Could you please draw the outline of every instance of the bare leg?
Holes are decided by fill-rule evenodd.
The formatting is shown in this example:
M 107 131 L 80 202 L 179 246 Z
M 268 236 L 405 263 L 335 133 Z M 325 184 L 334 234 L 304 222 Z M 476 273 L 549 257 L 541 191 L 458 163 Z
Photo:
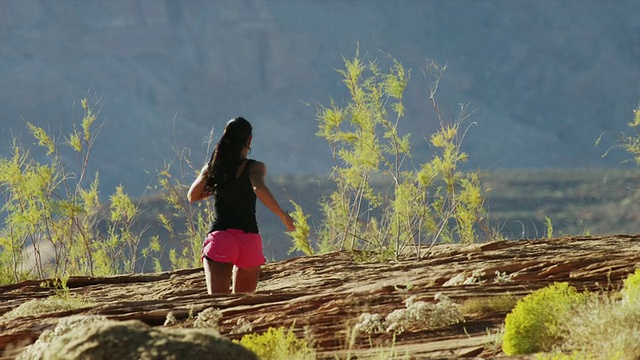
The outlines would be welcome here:
M 231 291 L 230 287 L 232 278 L 233 266 L 231 263 L 225 263 L 213 261 L 203 258 L 203 263 L 204 267 L 207 290 L 209 294 L 220 293 L 230 293 Z
M 259 275 L 260 271 L 260 266 L 256 266 L 258 267 L 240 269 L 242 268 L 234 268 L 235 275 L 233 285 L 233 293 L 246 293 L 255 292 L 257 285 Z

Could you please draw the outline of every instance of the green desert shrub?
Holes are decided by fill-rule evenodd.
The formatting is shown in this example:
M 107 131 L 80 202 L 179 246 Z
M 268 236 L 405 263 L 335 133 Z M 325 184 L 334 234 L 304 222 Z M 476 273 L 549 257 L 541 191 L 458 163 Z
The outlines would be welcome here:
M 234 341 L 255 353 L 261 360 L 278 360 L 282 359 L 299 360 L 306 360 L 315 359 L 314 351 L 308 345 L 306 340 L 298 339 L 292 330 L 281 327 L 277 328 L 270 328 L 265 332 L 261 334 L 249 334 L 245 335 L 238 341 Z
M 10 156 L 0 156 L 0 194 L 3 205 L 1 209 L 5 214 L 0 232 L 0 284 L 12 283 L 35 278 L 41 279 L 88 275 L 99 276 L 147 271 L 146 260 L 152 260 L 154 271 L 163 271 L 161 256 L 169 257 L 173 269 L 200 266 L 201 243 L 213 217 L 212 205 L 208 202 L 189 203 L 185 195 L 188 182 L 193 179 L 194 167 L 185 152 L 176 151 L 177 158 L 167 162 L 157 176 L 158 186 L 170 210 L 171 214 L 159 213 L 157 219 L 172 239 L 179 238 L 177 243 L 161 244 L 158 234 L 143 238 L 146 228 L 140 226 L 140 203 L 144 197 L 135 202 L 120 184 L 105 202 L 99 190 L 99 174 L 91 168 L 91 154 L 101 128 L 95 128 L 99 118 L 85 98 L 81 102 L 84 113 L 81 120 L 73 125 L 72 130 L 66 134 L 59 134 L 27 122 L 26 127 L 38 147 L 25 147 L 16 136 L 11 144 Z M 175 235 L 173 222 L 177 219 L 185 221 L 184 230 Z M 79 167 L 68 159 L 77 160 Z M 179 166 L 178 176 L 174 174 Z
M 547 287 L 536 291 L 520 300 L 512 311 L 505 318 L 505 331 L 503 339 L 503 351 L 508 355 L 529 354 L 552 350 L 554 346 L 561 345 L 566 335 L 562 324 L 574 315 L 577 307 L 585 302 L 589 297 L 589 293 L 580 293 L 574 288 L 565 283 L 555 283 Z
M 614 148 L 620 148 L 629 153 L 633 158 L 636 165 L 640 165 L 640 103 L 637 108 L 633 110 L 633 119 L 626 125 L 635 133 L 631 134 L 623 132 L 618 135 L 615 145 L 608 149 L 603 156 L 604 158 Z M 600 143 L 604 134 L 602 134 L 596 141 L 596 146 Z
M 351 97 L 340 105 L 332 99 L 329 106 L 321 106 L 317 116 L 319 127 L 316 135 L 328 141 L 335 163 L 331 176 L 337 189 L 320 202 L 323 219 L 316 230 L 317 248 L 320 252 L 340 250 L 363 250 L 381 260 L 394 259 L 403 254 L 410 254 L 420 259 L 424 250 L 437 241 L 450 242 L 458 241 L 468 243 L 475 242 L 478 229 L 486 229 L 483 191 L 480 185 L 479 173 L 467 173 L 460 168 L 469 156 L 460 148 L 467 129 L 461 125 L 468 117 L 466 106 L 462 106 L 456 118 L 448 122 L 435 99 L 439 82 L 445 69 L 432 62 L 428 63 L 426 71 L 430 88 L 429 97 L 440 125 L 439 129 L 427 139 L 434 153 L 430 160 L 418 165 L 411 153 L 411 134 L 400 132 L 401 121 L 405 114 L 403 99 L 411 72 L 405 69 L 399 61 L 391 58 L 388 71 L 384 70 L 378 61 L 364 61 L 357 52 L 354 59 L 344 59 L 344 69 L 338 70 Z
M 640 270 L 638 270 L 624 281 L 624 286 L 619 293 L 607 294 L 592 298 L 577 308 L 575 315 L 568 319 L 564 325 L 567 336 L 560 349 L 567 351 L 582 351 L 593 355 L 594 359 L 607 359 L 632 360 L 640 358 L 640 300 Z
M 14 137 L 9 156 L 0 156 L 0 192 L 4 200 L 2 210 L 5 214 L 0 236 L 0 279 L 3 283 L 20 281 L 26 277 L 43 279 L 77 275 L 107 275 L 125 272 L 131 273 L 139 269 L 139 250 L 142 231 L 135 227 L 138 208 L 120 185 L 110 199 L 110 205 L 106 206 L 100 201 L 98 173 L 90 170 L 90 155 L 98 133 L 95 127 L 97 116 L 85 98 L 81 102 L 84 113 L 82 120 L 75 124 L 68 134 L 55 134 L 28 121 L 25 125 L 38 146 L 34 148 L 26 148 Z M 68 151 L 76 156 L 80 168 L 69 163 Z
M 157 215 L 157 221 L 168 233 L 169 239 L 176 240 L 179 244 L 169 250 L 169 260 L 172 269 L 189 268 L 202 266 L 201 259 L 202 242 L 206 237 L 215 215 L 214 201 L 205 201 L 189 202 L 186 196 L 187 191 L 191 183 L 199 174 L 203 166 L 208 159 L 200 161 L 194 161 L 191 157 L 191 152 L 174 144 L 174 157 L 166 161 L 163 168 L 156 175 L 157 184 L 154 189 L 159 190 L 167 207 Z M 214 141 L 212 129 L 204 146 L 203 154 L 210 154 Z M 156 269 L 160 269 L 160 264 L 156 263 Z
M 296 251 L 300 251 L 306 255 L 313 255 L 315 251 L 310 241 L 311 228 L 308 222 L 308 215 L 305 215 L 300 205 L 293 201 L 291 202 L 295 210 L 290 214 L 294 220 L 297 228 L 293 231 L 288 233 L 292 240 L 292 246 L 289 251 L 290 254 Z
M 634 273 L 628 276 L 623 282 L 623 288 L 621 294 L 626 302 L 640 302 L 640 269 L 637 269 Z
M 639 107 L 634 110 L 634 117 L 632 121 L 627 124 L 628 126 L 636 132 L 634 135 L 621 134 L 618 145 L 632 155 L 637 165 L 640 165 L 640 135 L 637 130 L 640 129 L 640 104 Z

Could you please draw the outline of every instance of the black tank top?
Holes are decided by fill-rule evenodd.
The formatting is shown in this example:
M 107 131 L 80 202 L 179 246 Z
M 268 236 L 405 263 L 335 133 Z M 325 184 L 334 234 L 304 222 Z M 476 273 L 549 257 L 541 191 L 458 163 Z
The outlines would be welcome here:
M 244 169 L 239 177 L 218 186 L 215 196 L 215 219 L 211 227 L 210 232 L 221 230 L 232 229 L 242 230 L 248 233 L 259 233 L 256 218 L 256 195 L 254 191 L 249 177 L 250 169 L 255 160 L 247 160 Z

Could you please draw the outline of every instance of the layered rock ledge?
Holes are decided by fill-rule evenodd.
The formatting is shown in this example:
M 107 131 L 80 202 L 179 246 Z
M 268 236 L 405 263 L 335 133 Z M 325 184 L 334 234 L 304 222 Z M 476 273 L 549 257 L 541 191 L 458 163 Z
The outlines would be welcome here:
M 162 273 L 103 277 L 71 277 L 66 284 L 71 294 L 79 294 L 93 305 L 75 310 L 0 320 L 0 354 L 4 353 L 4 358 L 12 358 L 21 348 L 34 342 L 43 331 L 54 328 L 60 319 L 74 314 L 98 314 L 114 320 L 139 320 L 153 327 L 163 326 L 170 311 L 177 320 L 177 326 L 192 327 L 195 315 L 208 308 L 219 308 L 223 315 L 217 327 L 220 333 L 230 339 L 240 339 L 246 332 L 260 333 L 271 327 L 294 327 L 300 336 L 310 338 L 319 358 L 366 358 L 378 351 L 391 348 L 399 355 L 407 354 L 410 358 L 429 359 L 470 357 L 491 358 L 503 356 L 499 349 L 489 343 L 487 334 L 498 332 L 504 321 L 505 312 L 484 312 L 464 316 L 465 320 L 457 324 L 435 329 L 410 328 L 394 337 L 389 334 L 362 334 L 350 345 L 349 335 L 360 314 L 367 313 L 386 315 L 405 306 L 404 301 L 412 295 L 419 301 L 434 302 L 436 293 L 442 293 L 460 305 L 469 299 L 509 295 L 521 297 L 555 282 L 567 282 L 579 289 L 610 291 L 619 289 L 623 279 L 640 267 L 640 235 L 616 235 L 491 242 L 471 245 L 451 244 L 437 244 L 422 261 L 406 260 L 389 263 L 357 262 L 349 254 L 341 252 L 296 258 L 264 265 L 257 293 L 248 295 L 206 295 L 203 269 L 188 269 Z M 40 286 L 42 281 L 29 281 L 0 287 L 0 316 L 31 299 L 44 298 L 55 294 L 55 289 Z

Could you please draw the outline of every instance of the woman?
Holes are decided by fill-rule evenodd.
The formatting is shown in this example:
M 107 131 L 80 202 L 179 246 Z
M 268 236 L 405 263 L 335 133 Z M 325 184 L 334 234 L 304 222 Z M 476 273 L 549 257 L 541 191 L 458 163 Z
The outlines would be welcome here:
M 260 268 L 265 261 L 262 248 L 262 240 L 259 233 L 255 213 L 256 198 L 260 199 L 263 204 L 280 218 L 288 232 L 295 229 L 293 219 L 282 209 L 265 184 L 266 166 L 260 162 L 248 159 L 252 138 L 252 126 L 245 118 L 237 117 L 227 123 L 222 136 L 216 145 L 209 162 L 204 166 L 187 193 L 189 201 L 194 202 L 213 195 L 215 199 L 215 220 L 204 243 L 203 252 L 203 261 L 208 293 L 237 293 L 254 292 L 257 285 Z

